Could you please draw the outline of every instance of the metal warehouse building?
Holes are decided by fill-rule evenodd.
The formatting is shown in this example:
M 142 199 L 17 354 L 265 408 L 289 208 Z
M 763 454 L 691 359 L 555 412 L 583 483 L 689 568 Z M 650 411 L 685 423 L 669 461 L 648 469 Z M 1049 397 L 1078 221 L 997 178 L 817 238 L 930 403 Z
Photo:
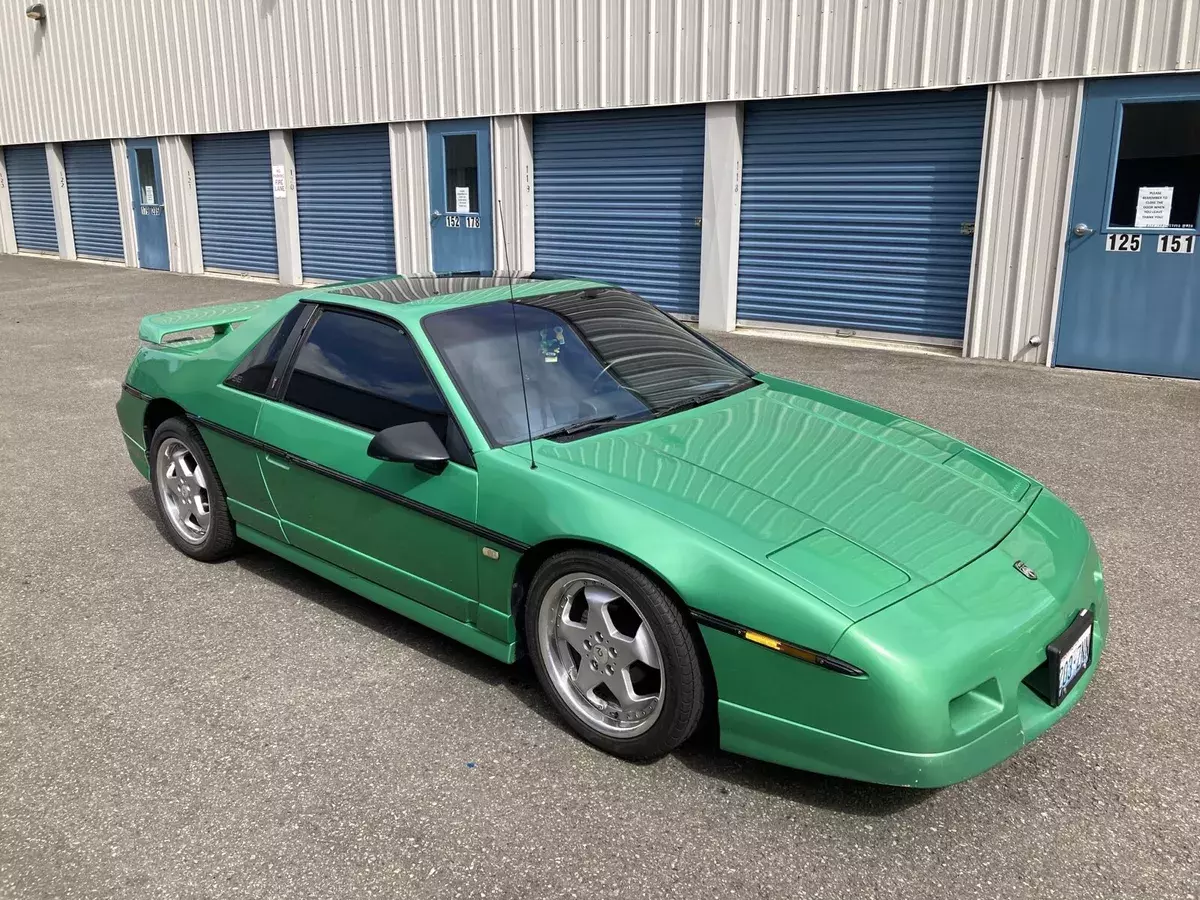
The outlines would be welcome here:
M 23 0 L 0 8 L 0 250 L 196 273 L 254 274 L 291 284 L 413 271 L 543 270 L 612 279 L 710 330 L 745 324 L 961 346 L 965 355 L 1200 379 L 1200 282 L 1195 252 L 1200 161 L 1200 7 L 1192 0 L 310 0 L 250 3 L 233 0 L 49 0 L 31 7 Z

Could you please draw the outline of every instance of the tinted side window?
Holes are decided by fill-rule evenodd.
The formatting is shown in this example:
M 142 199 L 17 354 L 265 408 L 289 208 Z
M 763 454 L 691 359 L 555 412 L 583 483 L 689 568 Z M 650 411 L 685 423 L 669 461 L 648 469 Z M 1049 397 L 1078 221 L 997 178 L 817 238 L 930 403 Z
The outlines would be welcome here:
M 304 307 L 302 304 L 295 307 L 252 348 L 226 380 L 226 384 L 251 393 L 266 394 L 271 377 L 283 347 Z
M 374 432 L 395 425 L 421 421 L 428 421 L 441 440 L 446 441 L 448 412 L 425 370 L 410 338 L 392 325 L 364 316 L 328 310 L 321 312 L 297 356 L 284 399 L 295 406 Z

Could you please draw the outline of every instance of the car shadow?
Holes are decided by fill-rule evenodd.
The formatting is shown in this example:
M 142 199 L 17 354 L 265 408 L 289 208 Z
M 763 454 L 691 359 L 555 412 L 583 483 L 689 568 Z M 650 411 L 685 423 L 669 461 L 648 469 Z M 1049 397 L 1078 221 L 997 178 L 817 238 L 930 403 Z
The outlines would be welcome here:
M 499 662 L 450 638 L 326 580 L 290 562 L 251 545 L 243 544 L 239 553 L 223 565 L 233 565 L 300 596 L 488 686 L 503 688 L 551 726 L 573 734 L 543 695 L 531 666 L 525 658 L 512 665 Z M 715 726 L 710 724 L 685 745 L 674 752 L 671 757 L 698 775 L 717 783 L 721 793 L 728 793 L 731 786 L 852 815 L 883 817 L 902 812 L 934 796 L 938 791 L 877 785 L 797 770 L 728 753 L 719 749 Z M 129 491 L 133 505 L 163 533 L 148 484 Z

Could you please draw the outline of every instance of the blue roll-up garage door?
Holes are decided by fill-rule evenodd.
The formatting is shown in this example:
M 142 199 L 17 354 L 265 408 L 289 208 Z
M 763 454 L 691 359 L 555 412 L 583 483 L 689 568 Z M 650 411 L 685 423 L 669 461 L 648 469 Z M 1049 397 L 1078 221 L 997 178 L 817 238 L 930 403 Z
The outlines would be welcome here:
M 107 259 L 124 259 L 124 248 L 113 156 L 109 141 L 89 141 L 64 144 L 62 149 L 76 253 L 80 256 Z
M 278 272 L 274 205 L 269 140 L 267 132 L 197 136 L 192 139 L 193 162 L 203 260 L 206 269 L 273 274 Z
M 704 109 L 700 106 L 538 116 L 534 121 L 535 221 L 535 262 L 538 270 L 616 282 L 673 313 L 696 316 L 698 310 L 703 179 Z
M 28 251 L 58 252 L 58 244 L 46 151 L 43 144 L 6 147 L 4 151 L 11 207 L 18 249 Z
M 961 340 L 964 327 L 986 103 L 985 89 L 902 94 L 884 96 L 775 101 L 746 104 L 745 112 L 737 318 L 860 331 L 876 331 Z
M 396 266 L 392 208 L 389 137 L 386 125 L 298 131 L 293 136 L 296 170 L 302 269 L 305 279 L 352 279 L 394 274 Z

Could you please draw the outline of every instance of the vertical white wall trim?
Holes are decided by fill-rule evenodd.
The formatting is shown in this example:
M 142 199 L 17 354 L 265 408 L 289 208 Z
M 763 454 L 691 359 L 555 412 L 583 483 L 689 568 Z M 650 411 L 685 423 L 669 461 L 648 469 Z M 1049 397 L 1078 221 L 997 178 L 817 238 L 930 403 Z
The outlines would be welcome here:
M 292 134 L 291 130 L 274 130 L 269 133 L 270 157 L 273 181 L 277 170 L 281 168 L 283 173 L 283 190 L 286 196 L 280 197 L 277 191 L 274 200 L 275 224 L 279 281 L 286 285 L 299 285 L 303 282 L 298 215 L 298 203 Z
M 17 252 L 15 233 L 3 148 L 0 148 L 0 253 L 12 254 Z
M 1045 361 L 1046 366 L 1053 366 L 1056 337 L 1066 259 L 1067 231 L 1074 226 L 1070 218 L 1073 199 L 1074 180 L 1076 167 L 1086 82 L 1081 79 L 1076 83 L 1074 115 L 1070 132 L 1068 165 L 1061 198 L 1059 239 L 1057 243 L 1057 257 L 1054 277 L 1050 320 L 1045 341 L 1046 350 Z
M 432 271 L 427 135 L 424 122 L 389 124 L 389 134 L 395 252 L 397 271 L 401 273 L 416 273 Z
M 1037 259 L 1033 241 L 1043 236 L 1035 231 L 1035 218 L 1039 204 L 1034 199 L 1032 191 L 1027 191 L 1023 210 L 1019 219 L 1019 238 L 1017 255 L 1015 288 L 1012 297 L 1009 319 L 1012 324 L 1009 335 L 1009 345 L 1005 358 L 1012 361 L 1029 348 L 1027 329 L 1019 328 L 1018 323 L 1027 322 L 1027 310 L 1034 301 L 1031 296 L 1037 292 L 1038 285 L 1031 283 L 1031 268 Z M 1042 173 L 1041 168 L 1043 164 L 1042 151 L 1045 127 L 1045 100 L 1041 83 L 1037 83 L 1033 89 L 1031 126 L 1028 135 L 1028 144 L 1024 156 L 1027 183 L 1031 186 L 1036 184 Z
M 169 249 L 170 271 L 199 275 L 204 271 L 190 136 L 176 136 L 160 137 L 159 145 Z
M 978 273 L 984 262 L 983 256 L 988 250 L 986 244 L 981 250 L 981 225 L 991 218 L 985 204 L 991 205 L 990 179 L 992 168 L 989 164 L 991 145 L 992 116 L 995 97 L 995 86 L 989 86 L 984 121 L 984 136 L 975 214 L 975 233 L 972 238 L 971 257 L 968 291 L 968 302 L 962 351 L 962 357 L 977 356 L 976 346 L 981 325 L 975 319 L 977 304 L 976 293 L 979 288 Z
M 534 267 L 534 234 L 532 116 L 505 116 L 493 118 L 491 129 L 493 184 L 493 227 L 495 266 L 498 271 L 531 272 Z
M 123 139 L 114 139 L 110 141 L 123 242 L 125 264 L 130 267 L 138 267 L 138 247 L 132 200 L 133 193 L 130 181 L 130 171 L 126 146 Z
M 703 189 L 699 323 L 701 329 L 713 331 L 733 331 L 736 322 L 742 164 L 743 106 L 741 102 L 709 103 L 706 108 Z
M 73 260 L 77 258 L 74 239 L 62 147 L 61 143 L 47 143 L 45 147 L 59 252 L 60 259 Z
M 984 185 L 976 231 L 977 251 L 973 267 L 967 346 L 967 356 L 1041 363 L 1047 359 L 1054 326 L 1054 309 L 1060 289 L 1061 271 L 1082 94 L 1081 81 L 1057 81 L 993 85 L 985 141 Z

